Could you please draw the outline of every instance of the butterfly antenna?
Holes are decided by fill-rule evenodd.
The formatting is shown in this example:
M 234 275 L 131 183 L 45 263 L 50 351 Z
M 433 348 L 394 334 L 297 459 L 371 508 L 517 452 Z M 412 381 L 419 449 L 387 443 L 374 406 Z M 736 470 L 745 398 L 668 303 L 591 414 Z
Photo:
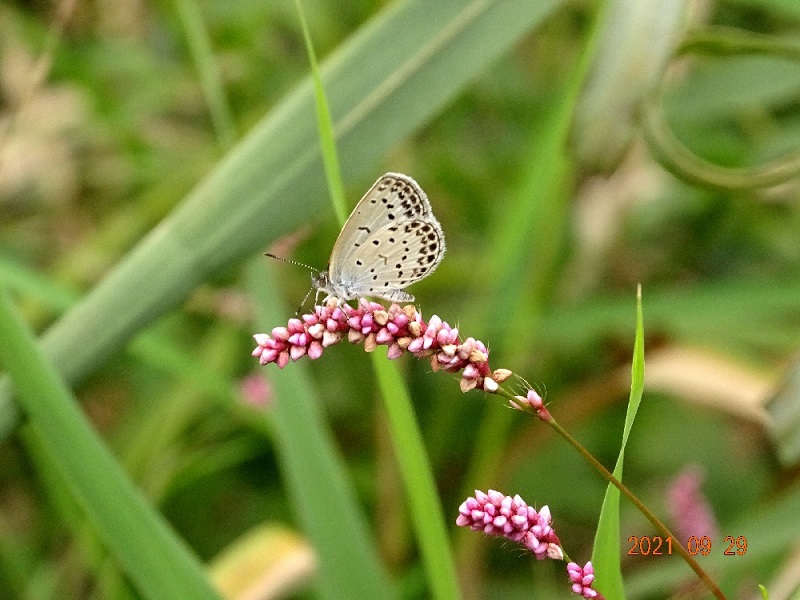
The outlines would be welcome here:
M 301 310 L 302 310 L 306 303 L 306 302 L 314 288 L 312 288 L 314 287 L 310 288 L 297 308 L 295 312 L 295 316 L 299 315 Z
M 318 269 L 303 263 L 289 259 L 284 258 L 267 252 L 264 255 L 287 263 L 306 268 L 317 273 Z
M 266 256 L 288 263 L 298 266 L 304 267 L 314 272 L 318 272 L 318 270 L 306 264 L 296 261 L 288 259 L 269 253 L 264 253 Z M 314 288 L 312 286 L 309 290 L 304 297 L 302 301 L 295 311 L 295 316 L 299 315 L 301 310 L 304 306 L 306 302 Z

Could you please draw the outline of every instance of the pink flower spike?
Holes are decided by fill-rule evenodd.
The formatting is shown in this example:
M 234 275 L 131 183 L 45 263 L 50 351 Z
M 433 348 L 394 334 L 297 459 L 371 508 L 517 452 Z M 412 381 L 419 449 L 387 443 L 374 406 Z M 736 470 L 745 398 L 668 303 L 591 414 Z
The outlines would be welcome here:
M 436 340 L 440 346 L 452 345 L 457 339 L 457 329 L 450 330 L 443 327 L 438 332 L 436 336 Z
M 514 400 L 509 401 L 510 406 L 514 409 L 525 412 L 527 404 L 525 398 L 521 396 L 517 395 Z
M 397 359 L 407 352 L 419 358 L 430 358 L 431 369 L 461 374 L 460 389 L 465 392 L 475 388 L 491 393 L 499 392 L 499 383 L 509 377 L 511 372 L 503 369 L 492 371 L 488 364 L 488 351 L 483 343 L 473 338 L 459 339 L 459 331 L 434 314 L 426 324 L 415 306 L 391 304 L 387 309 L 378 303 L 360 299 L 356 309 L 347 304 L 338 304 L 334 297 L 314 308 L 313 312 L 288 320 L 286 327 L 273 327 L 271 334 L 259 333 L 254 335 L 257 346 L 251 353 L 261 364 L 276 363 L 280 368 L 307 355 L 311 359 L 319 358 L 324 348 L 334 345 L 346 337 L 350 343 L 364 342 L 364 350 L 371 353 L 380 345 L 388 346 L 388 359 Z M 518 398 L 511 406 L 522 408 Z
M 448 361 L 456 355 L 458 348 L 455 344 L 447 344 L 441 346 L 441 350 L 440 355 L 443 355 L 443 362 Z
M 509 518 L 511 522 L 517 529 L 527 529 L 528 521 L 527 516 L 522 515 L 518 514 L 515 514 Z
M 580 567 L 577 563 L 572 562 L 567 565 L 567 569 L 570 580 L 573 582 L 572 589 L 573 593 L 588 599 L 595 599 L 604 600 L 604 597 L 598 591 L 593 589 L 592 585 L 594 581 L 594 573 L 591 561 L 588 561 L 584 567 Z
M 307 341 L 307 334 L 303 333 L 295 333 L 289 336 L 288 342 L 294 346 L 302 346 L 306 345 Z
M 536 537 L 533 532 L 529 531 L 524 536 L 523 541 L 523 545 L 531 551 L 536 556 L 537 560 L 541 560 L 547 557 L 547 544 Z
M 350 329 L 347 336 L 349 342 L 354 344 L 358 344 L 363 340 L 365 336 L 359 331 L 355 329 Z
M 456 522 L 460 526 L 482 531 L 487 535 L 504 537 L 509 540 L 520 544 L 531 551 L 538 560 L 558 557 L 563 558 L 559 540 L 550 526 L 551 519 L 549 509 L 545 506 L 540 513 L 527 504 L 519 495 L 509 496 L 493 489 L 485 493 L 476 490 L 475 496 L 468 498 L 461 504 Z

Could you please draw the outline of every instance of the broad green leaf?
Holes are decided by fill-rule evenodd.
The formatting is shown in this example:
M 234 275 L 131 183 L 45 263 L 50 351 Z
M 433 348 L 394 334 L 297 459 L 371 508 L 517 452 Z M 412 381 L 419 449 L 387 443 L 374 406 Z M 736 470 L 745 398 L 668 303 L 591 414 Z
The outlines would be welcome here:
M 185 597 L 214 599 L 219 597 L 207 579 L 202 565 L 171 530 L 162 517 L 149 506 L 139 491 L 132 484 L 86 419 L 64 383 L 39 350 L 32 335 L 13 306 L 4 289 L 0 294 L 0 363 L 11 376 L 19 404 L 35 437 L 35 443 L 46 452 L 46 457 L 96 530 L 116 561 L 127 574 L 143 597 L 156 599 Z

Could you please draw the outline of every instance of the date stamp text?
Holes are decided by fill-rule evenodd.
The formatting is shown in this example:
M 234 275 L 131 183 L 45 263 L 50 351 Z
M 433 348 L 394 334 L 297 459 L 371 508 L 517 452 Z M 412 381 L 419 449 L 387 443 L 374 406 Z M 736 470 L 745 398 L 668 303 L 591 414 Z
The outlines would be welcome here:
M 689 554 L 693 556 L 699 555 L 706 556 L 715 551 L 721 551 L 724 556 L 744 556 L 747 551 L 747 540 L 745 536 L 733 536 L 729 535 L 724 537 L 722 543 L 714 544 L 710 536 L 691 536 L 685 543 L 685 547 Z M 673 546 L 679 542 L 671 537 L 664 538 L 660 536 L 629 536 L 628 541 L 630 545 L 626 554 L 633 556 L 660 556 L 673 554 Z

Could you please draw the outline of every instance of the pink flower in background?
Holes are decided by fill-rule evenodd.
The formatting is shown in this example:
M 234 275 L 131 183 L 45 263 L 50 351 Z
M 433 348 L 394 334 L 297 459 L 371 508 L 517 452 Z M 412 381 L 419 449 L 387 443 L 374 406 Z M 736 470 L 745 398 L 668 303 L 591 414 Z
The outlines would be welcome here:
M 246 402 L 251 406 L 257 408 L 264 408 L 270 406 L 272 399 L 273 392 L 270 383 L 263 375 L 257 374 L 250 374 L 242 379 L 239 384 L 239 389 L 240 393 Z
M 667 490 L 668 506 L 678 536 L 685 543 L 693 536 L 700 538 L 707 536 L 712 539 L 718 539 L 718 526 L 711 506 L 701 489 L 705 477 L 700 467 L 696 466 L 689 466 L 673 479 Z

